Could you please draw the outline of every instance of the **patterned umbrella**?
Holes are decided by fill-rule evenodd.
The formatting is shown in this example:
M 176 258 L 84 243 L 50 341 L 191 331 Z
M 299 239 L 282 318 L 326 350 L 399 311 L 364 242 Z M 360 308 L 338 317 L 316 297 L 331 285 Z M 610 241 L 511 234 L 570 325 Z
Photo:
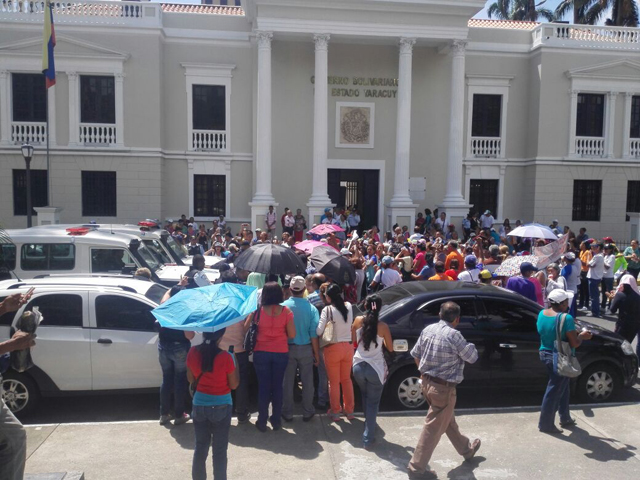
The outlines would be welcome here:
M 521 256 L 511 257 L 504 261 L 494 272 L 495 275 L 505 277 L 520 276 L 520 267 L 522 263 L 529 262 L 535 266 L 539 263 L 539 258 L 533 255 L 527 255 Z
M 342 232 L 345 230 L 338 225 L 328 224 L 320 224 L 310 230 L 309 229 L 309 233 L 320 235 L 324 235 L 335 232 Z

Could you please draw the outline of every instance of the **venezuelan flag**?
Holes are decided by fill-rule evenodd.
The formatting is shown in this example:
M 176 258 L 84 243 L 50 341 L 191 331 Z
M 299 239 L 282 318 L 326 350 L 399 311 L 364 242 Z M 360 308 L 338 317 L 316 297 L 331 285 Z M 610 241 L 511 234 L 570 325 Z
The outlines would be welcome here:
M 54 58 L 54 48 L 56 44 L 53 17 L 51 0 L 46 0 L 46 6 L 44 16 L 43 50 L 42 63 L 42 70 L 45 77 L 47 89 L 56 84 Z

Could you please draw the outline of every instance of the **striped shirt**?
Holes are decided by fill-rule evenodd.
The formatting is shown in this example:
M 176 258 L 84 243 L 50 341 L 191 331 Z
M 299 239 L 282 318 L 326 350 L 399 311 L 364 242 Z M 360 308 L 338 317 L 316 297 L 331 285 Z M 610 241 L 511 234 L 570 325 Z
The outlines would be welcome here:
M 414 358 L 419 359 L 419 369 L 420 373 L 458 384 L 463 381 L 464 362 L 473 363 L 479 358 L 475 345 L 466 341 L 461 333 L 444 320 L 440 320 L 438 323 L 432 324 L 423 329 L 417 343 L 412 349 L 411 354 Z

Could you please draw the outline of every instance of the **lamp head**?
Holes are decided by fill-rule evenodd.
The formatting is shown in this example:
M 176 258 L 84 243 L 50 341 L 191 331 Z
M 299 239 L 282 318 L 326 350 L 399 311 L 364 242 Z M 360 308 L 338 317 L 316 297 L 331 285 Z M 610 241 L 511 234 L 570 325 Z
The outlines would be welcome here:
M 25 160 L 31 160 L 32 156 L 33 156 L 34 148 L 31 144 L 27 143 L 24 143 L 21 148 L 22 154 Z

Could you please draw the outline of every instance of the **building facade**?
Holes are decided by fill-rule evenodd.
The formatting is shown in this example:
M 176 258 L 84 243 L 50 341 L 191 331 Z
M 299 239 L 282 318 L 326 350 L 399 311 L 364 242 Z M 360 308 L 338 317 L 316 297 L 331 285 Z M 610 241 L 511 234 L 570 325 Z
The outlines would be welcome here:
M 472 208 L 493 210 L 495 218 L 550 223 L 554 218 L 574 229 L 585 227 L 592 236 L 611 235 L 623 242 L 633 235 L 626 212 L 640 212 L 640 29 L 471 19 L 484 5 L 484 0 L 447 1 L 439 0 L 390 1 L 247 0 L 240 6 L 81 1 L 54 5 L 56 85 L 46 92 L 41 72 L 43 3 L 13 0 L 0 4 L 0 223 L 6 228 L 26 225 L 25 165 L 19 147 L 26 140 L 36 146 L 32 179 L 34 204 L 60 207 L 60 222 L 134 222 L 144 218 L 174 218 L 184 214 L 206 222 L 223 213 L 231 225 L 249 222 L 262 227 L 267 207 L 301 209 L 315 221 L 328 206 L 358 204 L 365 226 L 412 225 L 417 211 L 438 206 L 457 222 Z M 46 170 L 47 115 L 50 170 Z

